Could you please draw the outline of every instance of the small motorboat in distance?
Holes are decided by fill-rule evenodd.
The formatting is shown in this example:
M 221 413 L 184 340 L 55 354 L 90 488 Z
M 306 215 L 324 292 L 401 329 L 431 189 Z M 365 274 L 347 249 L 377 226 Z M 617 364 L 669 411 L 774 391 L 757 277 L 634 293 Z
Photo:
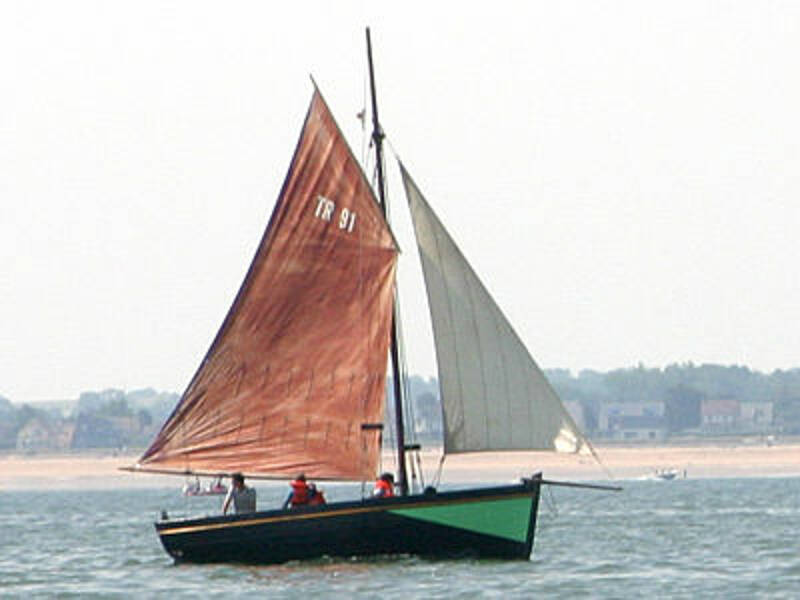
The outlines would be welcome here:
M 654 478 L 664 480 L 672 480 L 676 478 L 679 472 L 675 469 L 663 469 L 656 469 L 654 473 Z

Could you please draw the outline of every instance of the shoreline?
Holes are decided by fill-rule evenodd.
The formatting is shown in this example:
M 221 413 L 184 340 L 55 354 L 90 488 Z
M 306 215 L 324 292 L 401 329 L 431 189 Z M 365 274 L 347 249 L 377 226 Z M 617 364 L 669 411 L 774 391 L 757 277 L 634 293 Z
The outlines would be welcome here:
M 688 478 L 800 477 L 800 443 L 770 445 L 616 446 L 600 446 L 596 448 L 600 464 L 591 455 L 561 454 L 549 452 L 517 452 L 450 455 L 446 458 L 441 482 L 451 484 L 469 484 L 507 482 L 541 471 L 547 479 L 611 481 L 649 478 L 656 469 L 677 469 L 681 478 L 685 472 Z M 96 452 L 83 454 L 0 455 L 0 490 L 27 489 L 115 489 L 181 486 L 185 476 L 126 472 L 118 469 L 134 464 L 139 454 L 122 454 Z M 430 451 L 421 453 L 425 481 L 430 481 L 436 473 L 441 456 L 439 452 Z M 384 456 L 384 469 L 393 464 L 393 456 Z

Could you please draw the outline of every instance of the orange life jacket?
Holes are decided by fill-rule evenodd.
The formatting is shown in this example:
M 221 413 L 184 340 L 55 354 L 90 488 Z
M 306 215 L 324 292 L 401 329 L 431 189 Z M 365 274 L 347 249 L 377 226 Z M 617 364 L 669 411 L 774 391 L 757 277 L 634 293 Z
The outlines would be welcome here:
M 393 487 L 390 483 L 382 479 L 378 479 L 376 482 L 375 487 L 376 490 L 383 490 L 379 497 L 390 497 L 394 496 L 394 492 Z
M 306 482 L 301 480 L 296 480 L 290 483 L 293 491 L 290 505 L 295 506 L 308 504 L 309 501 L 308 486 Z

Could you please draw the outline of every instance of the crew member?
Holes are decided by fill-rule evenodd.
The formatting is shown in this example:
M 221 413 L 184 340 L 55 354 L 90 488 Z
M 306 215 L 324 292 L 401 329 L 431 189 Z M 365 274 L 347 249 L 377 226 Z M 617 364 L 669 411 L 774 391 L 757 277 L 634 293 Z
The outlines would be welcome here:
M 233 502 L 235 514 L 247 513 L 256 511 L 256 489 L 245 486 L 244 477 L 241 473 L 234 473 L 231 477 L 231 486 L 227 494 L 222 507 L 223 513 L 225 515 Z
M 326 504 L 326 500 L 322 489 L 318 489 L 314 483 L 308 483 L 309 491 L 309 499 L 308 504 L 313 506 L 314 505 L 322 505 Z
M 394 496 L 394 476 L 390 473 L 386 472 L 386 473 L 381 474 L 375 484 L 373 492 L 373 497 L 379 497 L 386 498 Z
M 311 496 L 311 489 L 306 481 L 306 477 L 305 474 L 301 473 L 289 484 L 291 489 L 282 507 L 284 509 L 288 508 L 289 506 L 294 507 L 308 504 Z

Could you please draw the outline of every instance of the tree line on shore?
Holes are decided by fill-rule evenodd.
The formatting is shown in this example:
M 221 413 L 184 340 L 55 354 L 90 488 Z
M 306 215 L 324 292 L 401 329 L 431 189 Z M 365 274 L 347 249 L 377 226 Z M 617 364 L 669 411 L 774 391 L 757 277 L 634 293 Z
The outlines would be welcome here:
M 788 434 L 800 434 L 800 368 L 763 373 L 744 366 L 724 366 L 713 364 L 696 365 L 688 362 L 660 368 L 649 368 L 641 364 L 635 367 L 603 372 L 587 370 L 574 374 L 567 370 L 557 369 L 545 372 L 551 383 L 564 401 L 578 402 L 587 409 L 589 414 L 598 414 L 601 405 L 611 403 L 661 402 L 665 405 L 671 430 L 677 431 L 698 425 L 698 406 L 702 401 L 729 400 L 745 403 L 768 402 L 774 406 L 773 423 L 776 431 Z
M 159 428 L 177 402 L 178 394 L 158 391 L 148 388 L 129 392 L 116 389 L 110 389 L 98 392 L 83 392 L 77 400 L 68 400 L 16 405 L 0 395 L 0 450 L 15 450 L 25 452 L 57 452 L 105 448 L 119 449 L 145 446 Z
M 771 402 L 774 407 L 774 430 L 788 434 L 800 434 L 800 369 L 779 370 L 766 374 L 741 366 L 684 363 L 663 368 L 648 368 L 643 365 L 606 372 L 584 370 L 576 373 L 563 369 L 546 370 L 546 375 L 563 401 L 581 404 L 588 418 L 586 431 L 591 435 L 593 428 L 592 415 L 597 415 L 605 403 L 664 402 L 671 430 L 677 431 L 696 425 L 698 403 L 704 400 L 724 399 L 745 402 Z M 177 403 L 179 394 L 148 389 L 126 392 L 114 389 L 82 393 L 78 400 L 16 405 L 0 395 L 0 450 L 40 451 L 45 450 L 56 451 L 104 448 L 142 447 L 147 445 Z M 413 376 L 409 378 L 410 401 L 409 420 L 421 438 L 437 439 L 442 429 L 437 379 Z M 387 411 L 387 427 L 391 430 L 391 413 Z

